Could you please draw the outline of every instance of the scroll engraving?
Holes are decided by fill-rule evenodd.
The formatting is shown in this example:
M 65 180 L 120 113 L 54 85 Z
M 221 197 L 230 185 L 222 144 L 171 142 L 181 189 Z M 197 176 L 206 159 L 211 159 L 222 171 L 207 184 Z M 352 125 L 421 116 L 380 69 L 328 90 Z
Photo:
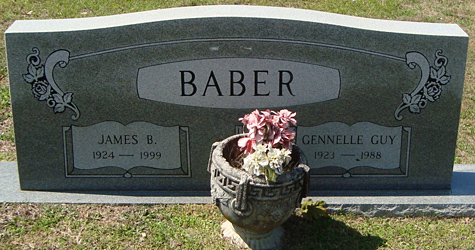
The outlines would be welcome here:
M 44 64 L 41 63 L 40 52 L 38 48 L 32 48 L 33 53 L 29 54 L 26 59 L 28 63 L 27 74 L 23 74 L 23 78 L 27 83 L 31 84 L 33 96 L 39 100 L 37 101 L 46 101 L 47 106 L 53 109 L 54 113 L 63 113 L 67 108 L 71 109 L 74 113 L 71 117 L 72 120 L 78 120 L 80 116 L 80 111 L 73 101 L 73 92 L 64 92 L 55 81 L 53 75 L 54 68 L 58 65 L 62 68 L 66 67 L 69 62 L 69 52 L 65 50 L 58 50 L 49 55 Z
M 395 112 L 395 118 L 400 121 L 404 118 L 400 113 L 407 108 L 411 113 L 418 114 L 427 106 L 429 102 L 434 102 L 439 99 L 442 92 L 442 86 L 447 84 L 450 80 L 452 76 L 446 75 L 446 66 L 448 62 L 448 58 L 442 55 L 441 56 L 442 50 L 437 50 L 435 54 L 436 58 L 434 62 L 434 66 L 431 67 L 427 58 L 419 52 L 410 52 L 406 54 L 406 63 L 410 69 L 415 69 L 417 65 L 421 71 L 421 77 L 418 85 L 412 92 L 403 94 L 402 102 Z

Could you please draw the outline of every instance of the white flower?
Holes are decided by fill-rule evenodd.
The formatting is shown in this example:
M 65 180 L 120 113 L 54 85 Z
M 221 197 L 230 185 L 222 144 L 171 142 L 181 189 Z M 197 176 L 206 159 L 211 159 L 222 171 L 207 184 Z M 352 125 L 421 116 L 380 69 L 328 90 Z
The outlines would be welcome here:
M 276 174 L 281 175 L 283 172 L 283 166 L 289 163 L 291 158 L 290 155 L 291 154 L 290 150 L 284 149 L 269 148 L 267 155 L 269 163 L 269 167 L 273 170 L 274 170 Z
M 264 175 L 264 168 L 269 165 L 269 164 L 266 153 L 267 149 L 265 146 L 260 145 L 256 147 L 256 151 L 245 158 L 244 159 L 243 169 L 250 173 L 250 174 L 258 176 L 263 175 Z
M 248 155 L 244 160 L 243 169 L 253 175 L 257 176 L 264 175 L 267 181 L 275 182 L 278 176 L 283 173 L 283 166 L 289 163 L 291 159 L 291 151 L 287 149 L 279 149 L 270 147 L 267 145 L 258 145 L 255 149 L 254 153 Z

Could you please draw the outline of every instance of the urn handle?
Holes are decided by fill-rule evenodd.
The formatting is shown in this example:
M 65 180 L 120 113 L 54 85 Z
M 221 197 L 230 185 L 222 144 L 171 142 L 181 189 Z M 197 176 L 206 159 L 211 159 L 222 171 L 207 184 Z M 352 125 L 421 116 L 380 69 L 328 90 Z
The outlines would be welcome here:
M 252 208 L 249 201 L 248 202 L 249 187 L 249 183 L 251 180 L 250 176 L 243 174 L 241 177 L 241 179 L 236 191 L 236 197 L 233 203 L 233 208 L 235 213 L 239 216 L 245 216 L 249 215 L 252 209 Z
M 302 199 L 307 197 L 309 193 L 310 189 L 310 174 L 309 170 L 310 170 L 308 166 L 306 165 L 303 166 L 305 173 L 303 180 L 303 185 L 301 193 L 298 204 L 299 204 L 300 204 Z M 300 205 L 296 205 L 298 206 Z
M 208 162 L 208 166 L 207 170 L 210 174 L 211 173 L 211 169 L 212 161 L 213 153 L 216 148 L 219 144 L 219 142 L 214 142 L 212 145 L 210 152 L 210 154 Z

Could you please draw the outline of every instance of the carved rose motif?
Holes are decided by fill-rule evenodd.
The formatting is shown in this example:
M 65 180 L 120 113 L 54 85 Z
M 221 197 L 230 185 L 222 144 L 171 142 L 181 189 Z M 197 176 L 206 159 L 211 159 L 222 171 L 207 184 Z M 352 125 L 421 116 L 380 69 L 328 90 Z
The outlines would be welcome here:
M 440 85 L 436 82 L 428 82 L 425 86 L 423 90 L 424 91 L 424 95 L 429 101 L 433 102 L 439 98 L 442 92 L 442 89 Z
M 37 99 L 41 101 L 46 100 L 50 97 L 51 93 L 51 87 L 47 82 L 41 81 L 37 81 L 32 84 L 32 90 L 33 94 Z

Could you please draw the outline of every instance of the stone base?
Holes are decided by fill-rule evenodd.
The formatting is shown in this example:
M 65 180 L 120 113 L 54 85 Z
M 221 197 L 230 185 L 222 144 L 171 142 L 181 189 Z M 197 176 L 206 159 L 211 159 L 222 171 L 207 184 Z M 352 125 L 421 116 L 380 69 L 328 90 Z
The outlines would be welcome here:
M 280 246 L 281 242 L 281 238 L 284 233 L 284 228 L 280 227 L 274 229 L 269 232 L 261 234 L 251 232 L 238 228 L 234 227 L 232 223 L 228 221 L 221 224 L 223 237 L 232 240 L 234 244 L 235 244 L 242 248 L 247 247 L 256 250 L 272 249 L 276 249 Z
M 451 194 L 440 195 L 431 193 L 427 189 L 423 192 L 375 190 L 371 192 L 351 193 L 340 191 L 336 193 L 327 193 L 323 195 L 322 191 L 314 190 L 307 199 L 324 200 L 328 205 L 328 210 L 333 213 L 349 212 L 370 217 L 377 216 L 431 216 L 435 215 L 449 217 L 475 217 L 475 164 L 465 165 L 456 164 L 454 169 Z M 103 204 L 120 205 L 143 204 L 208 204 L 212 202 L 209 191 L 120 191 L 91 191 L 71 192 L 37 191 L 21 191 L 20 187 L 16 162 L 0 162 L 0 203 L 30 203 Z

